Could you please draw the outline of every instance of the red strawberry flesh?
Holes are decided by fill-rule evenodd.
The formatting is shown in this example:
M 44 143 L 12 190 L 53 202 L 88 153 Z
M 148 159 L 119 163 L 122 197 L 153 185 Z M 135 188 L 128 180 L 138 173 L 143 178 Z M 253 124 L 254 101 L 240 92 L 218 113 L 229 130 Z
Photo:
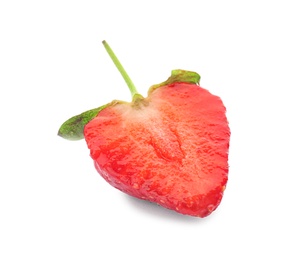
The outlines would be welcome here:
M 85 126 L 84 135 L 97 169 L 104 179 L 116 188 L 132 196 L 154 202 L 162 206 L 187 215 L 202 217 L 209 215 L 220 204 L 227 181 L 228 169 L 228 152 L 230 132 L 225 114 L 225 108 L 220 98 L 211 94 L 197 85 L 186 83 L 174 83 L 159 88 L 150 93 L 149 97 L 143 100 L 137 105 L 130 103 L 115 103 L 101 111 L 98 115 Z

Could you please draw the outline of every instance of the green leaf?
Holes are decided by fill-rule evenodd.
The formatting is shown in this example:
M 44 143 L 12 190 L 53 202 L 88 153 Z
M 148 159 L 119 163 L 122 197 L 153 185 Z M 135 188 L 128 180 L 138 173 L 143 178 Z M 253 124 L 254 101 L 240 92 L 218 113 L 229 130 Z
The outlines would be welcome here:
M 113 101 L 113 102 L 107 104 L 100 107 L 89 110 L 84 112 L 69 119 L 62 124 L 58 132 L 58 135 L 68 140 L 79 140 L 84 138 L 84 134 L 83 133 L 85 125 L 98 115 L 99 112 L 112 104 L 117 103 Z
M 171 76 L 165 81 L 159 84 L 154 85 L 150 87 L 149 92 L 149 93 L 156 89 L 157 88 L 177 82 L 181 82 L 195 84 L 199 84 L 200 79 L 200 75 L 198 73 L 190 71 L 183 70 L 177 69 L 179 70 L 174 70 L 171 72 Z

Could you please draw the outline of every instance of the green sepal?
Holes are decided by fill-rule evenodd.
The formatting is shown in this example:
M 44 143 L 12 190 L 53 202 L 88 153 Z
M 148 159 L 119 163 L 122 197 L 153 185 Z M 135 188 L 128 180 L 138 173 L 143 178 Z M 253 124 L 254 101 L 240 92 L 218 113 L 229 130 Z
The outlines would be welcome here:
M 159 84 L 158 84 L 151 86 L 148 92 L 149 93 L 150 93 L 157 88 L 177 82 L 181 82 L 195 84 L 199 84 L 201 78 L 199 74 L 195 72 L 177 69 L 178 70 L 174 70 L 171 72 L 171 76 L 165 81 Z
M 60 128 L 58 132 L 58 135 L 68 140 L 80 140 L 84 138 L 84 133 L 83 135 L 85 125 L 98 115 L 98 113 L 104 109 L 105 108 L 118 102 L 114 101 L 112 102 L 107 104 L 100 107 L 89 110 L 82 113 L 78 115 L 72 117 L 63 123 Z

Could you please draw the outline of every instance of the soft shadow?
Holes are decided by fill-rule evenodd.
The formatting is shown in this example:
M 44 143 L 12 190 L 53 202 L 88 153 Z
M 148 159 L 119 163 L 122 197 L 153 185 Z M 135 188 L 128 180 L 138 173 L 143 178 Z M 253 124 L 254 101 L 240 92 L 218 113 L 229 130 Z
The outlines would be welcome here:
M 125 198 L 133 206 L 139 211 L 150 216 L 162 219 L 166 219 L 171 221 L 173 222 L 192 223 L 194 223 L 198 224 L 207 222 L 206 223 L 210 222 L 210 219 L 212 219 L 212 215 L 210 215 L 204 218 L 194 217 L 186 215 L 183 215 L 172 210 L 167 209 L 157 204 L 144 200 L 138 199 L 134 197 L 124 194 L 123 194 Z

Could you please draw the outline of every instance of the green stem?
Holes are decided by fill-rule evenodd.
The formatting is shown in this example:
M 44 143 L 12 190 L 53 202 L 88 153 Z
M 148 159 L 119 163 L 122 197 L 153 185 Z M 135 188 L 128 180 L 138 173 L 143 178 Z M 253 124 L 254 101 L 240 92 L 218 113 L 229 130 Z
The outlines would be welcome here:
M 138 92 L 134 84 L 123 67 L 118 59 L 111 48 L 105 40 L 102 42 L 106 50 L 117 68 L 121 74 L 125 81 L 128 86 L 132 96 L 132 99 L 137 93 L 138 95 Z

